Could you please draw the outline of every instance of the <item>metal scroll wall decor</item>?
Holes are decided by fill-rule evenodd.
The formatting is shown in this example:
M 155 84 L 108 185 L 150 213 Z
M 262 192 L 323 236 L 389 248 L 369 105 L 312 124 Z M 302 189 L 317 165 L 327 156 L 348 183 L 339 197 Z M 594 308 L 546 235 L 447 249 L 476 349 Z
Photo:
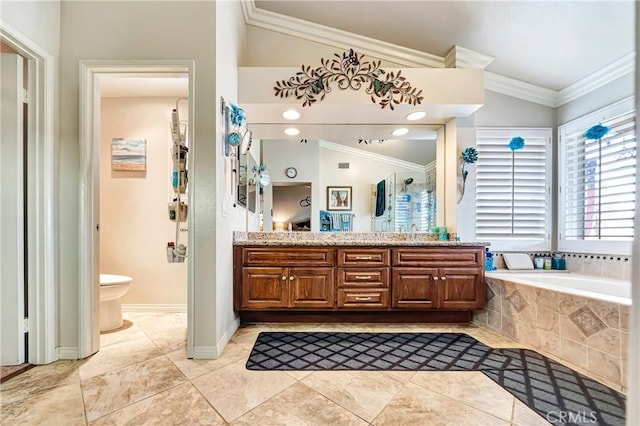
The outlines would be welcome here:
M 316 102 L 324 99 L 327 93 L 332 92 L 331 83 L 336 83 L 338 88 L 342 90 L 352 89 L 357 91 L 363 89 L 371 96 L 371 101 L 380 105 L 382 109 L 388 107 L 393 110 L 395 104 L 406 103 L 412 105 L 420 105 L 423 99 L 422 90 L 413 87 L 400 72 L 388 72 L 380 68 L 381 61 L 377 60 L 369 61 L 365 59 L 363 54 L 358 54 L 352 49 L 340 55 L 336 53 L 333 59 L 321 59 L 321 66 L 314 68 L 302 64 L 301 70 L 287 80 L 277 81 L 274 87 L 276 97 L 294 97 L 299 100 L 303 100 L 303 106 L 310 106 Z

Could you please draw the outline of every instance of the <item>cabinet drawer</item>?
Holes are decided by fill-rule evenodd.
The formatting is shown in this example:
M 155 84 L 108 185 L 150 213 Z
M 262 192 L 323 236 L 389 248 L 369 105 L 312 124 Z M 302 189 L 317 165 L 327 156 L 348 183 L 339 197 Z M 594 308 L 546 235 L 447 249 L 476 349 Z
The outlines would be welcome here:
M 345 287 L 389 287 L 389 268 L 368 268 L 364 269 L 352 268 L 340 268 L 338 271 L 338 286 Z
M 351 248 L 347 249 L 338 249 L 338 266 L 389 266 L 389 249 L 372 249 L 364 248 L 360 249 L 356 248 Z
M 264 248 L 257 247 L 255 248 L 244 248 L 242 260 L 244 265 L 251 266 L 333 266 L 335 262 L 335 249 L 331 248 L 293 248 L 289 247 L 277 248 L 272 247 Z
M 365 289 L 361 290 L 343 289 L 338 289 L 338 308 L 346 308 L 381 309 L 379 308 L 387 309 L 389 306 L 389 291 L 386 289 Z
M 451 266 L 482 266 L 484 262 L 484 252 L 482 248 L 462 248 L 456 247 L 455 249 L 437 248 L 430 249 L 418 248 L 400 248 L 392 250 L 392 260 L 393 266 L 424 266 L 428 267 Z

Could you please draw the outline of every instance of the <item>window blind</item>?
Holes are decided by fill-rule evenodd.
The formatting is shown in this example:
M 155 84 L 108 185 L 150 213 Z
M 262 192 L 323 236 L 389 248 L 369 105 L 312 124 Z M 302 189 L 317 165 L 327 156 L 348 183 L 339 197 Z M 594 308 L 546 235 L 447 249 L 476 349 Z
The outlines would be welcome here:
M 478 159 L 476 168 L 476 237 L 480 240 L 487 240 L 493 243 L 497 240 L 512 240 L 523 243 L 521 247 L 510 245 L 510 249 L 542 249 L 548 247 L 550 243 L 549 213 L 551 209 L 550 184 L 551 154 L 550 149 L 551 129 L 529 129 L 525 130 L 511 129 L 478 129 L 476 145 L 478 152 Z M 523 149 L 512 151 L 509 147 L 510 140 L 515 134 L 525 138 L 525 145 Z
M 584 133 L 587 128 L 561 135 L 561 147 L 564 169 L 562 174 L 560 203 L 563 221 L 560 231 L 560 240 L 584 240 L 633 241 L 634 225 L 636 174 L 636 159 L 637 148 L 635 127 L 636 117 L 634 111 L 600 122 L 610 130 L 600 140 L 586 139 Z

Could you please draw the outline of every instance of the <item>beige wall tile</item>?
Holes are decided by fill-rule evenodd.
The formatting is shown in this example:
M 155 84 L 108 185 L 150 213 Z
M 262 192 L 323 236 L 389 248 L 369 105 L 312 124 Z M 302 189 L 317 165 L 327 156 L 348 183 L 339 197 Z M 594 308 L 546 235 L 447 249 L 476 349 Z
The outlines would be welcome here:
M 533 347 L 535 347 L 538 343 L 537 329 L 530 324 L 516 320 L 515 323 L 516 331 L 516 335 L 519 342 L 522 342 Z
M 620 330 L 625 331 L 629 331 L 629 306 L 623 305 L 619 305 L 620 325 Z
M 623 261 L 620 261 L 614 258 L 613 260 L 608 258 L 602 261 L 602 276 L 607 277 L 618 279 L 624 279 L 624 265 Z
M 620 343 L 621 359 L 624 361 L 628 360 L 629 342 L 629 333 L 625 332 L 621 332 L 620 335 Z
M 589 257 L 583 259 L 582 273 L 589 275 L 602 276 L 603 267 L 603 263 L 602 259 L 597 259 L 595 255 L 593 258 Z
M 558 293 L 558 312 L 561 314 L 569 314 L 577 310 L 586 304 L 586 300 L 585 298 L 567 294 Z
M 592 299 L 588 299 L 587 304 L 591 309 L 607 326 L 612 327 L 616 329 L 620 329 L 620 318 L 618 304 L 602 301 Z
M 565 360 L 567 360 L 580 367 L 587 369 L 588 367 L 588 349 L 587 345 L 581 344 L 568 339 L 560 339 L 560 357 Z
M 538 330 L 537 335 L 538 340 L 537 343 L 537 347 L 546 352 L 560 357 L 561 352 L 560 347 L 560 338 L 557 334 L 553 334 L 542 330 Z
M 566 258 L 565 256 L 566 262 L 566 267 L 568 271 L 573 272 L 581 272 L 582 270 L 582 258 L 575 257 L 571 256 L 567 256 Z
M 487 326 L 491 329 L 500 332 L 502 332 L 502 315 L 499 313 L 495 311 L 490 310 L 488 311 L 487 312 Z
M 473 323 L 478 325 L 479 326 L 487 326 L 487 320 L 488 314 L 486 310 L 481 310 L 483 311 L 473 311 Z
M 566 339 L 585 344 L 587 343 L 587 339 L 583 332 L 579 329 L 567 315 L 563 315 L 559 315 L 560 335 L 561 338 Z
M 515 321 L 512 316 L 511 318 L 510 316 L 502 315 L 501 332 L 508 337 L 512 338 L 517 340 L 516 328 L 515 327 Z
M 536 328 L 537 322 L 537 310 L 535 305 L 530 305 L 524 309 L 520 312 L 515 314 L 514 316 L 516 320 L 527 324 L 531 328 Z
M 539 306 L 544 307 L 552 311 L 557 312 L 558 310 L 558 293 L 548 290 L 544 289 L 536 288 L 536 304 Z
M 549 309 L 538 307 L 537 312 L 537 327 L 542 330 L 549 332 L 556 335 L 560 335 L 559 322 L 559 314 L 555 311 Z
M 620 357 L 620 331 L 614 329 L 608 328 L 597 333 L 587 338 L 587 342 L 588 346 L 599 350 L 613 356 Z
M 603 378 L 611 381 L 614 383 L 621 384 L 622 371 L 621 360 L 619 357 L 615 357 L 593 348 L 588 348 L 588 369 L 596 373 Z

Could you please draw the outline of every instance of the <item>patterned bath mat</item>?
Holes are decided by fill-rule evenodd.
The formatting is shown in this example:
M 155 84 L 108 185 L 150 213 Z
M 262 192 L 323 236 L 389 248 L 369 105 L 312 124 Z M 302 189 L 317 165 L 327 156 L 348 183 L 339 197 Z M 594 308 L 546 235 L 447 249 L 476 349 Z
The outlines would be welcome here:
M 504 349 L 499 352 L 522 364 L 524 369 L 512 370 L 486 370 L 482 372 L 554 425 L 625 425 L 625 399 L 624 395 L 534 351 L 523 349 Z
M 467 334 L 459 333 L 357 333 L 335 332 L 261 332 L 258 337 L 246 365 L 248 370 L 394 370 L 398 371 L 437 370 L 474 370 L 522 368 L 522 364 L 479 342 Z

